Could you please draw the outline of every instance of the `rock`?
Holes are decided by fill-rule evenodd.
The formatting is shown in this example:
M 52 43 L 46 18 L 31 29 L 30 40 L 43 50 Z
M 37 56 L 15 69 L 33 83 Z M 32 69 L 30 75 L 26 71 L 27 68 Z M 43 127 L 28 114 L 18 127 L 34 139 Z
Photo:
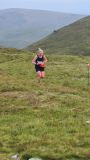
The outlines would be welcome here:
M 28 159 L 30 160 L 43 160 L 41 158 L 33 157 L 33 158 Z

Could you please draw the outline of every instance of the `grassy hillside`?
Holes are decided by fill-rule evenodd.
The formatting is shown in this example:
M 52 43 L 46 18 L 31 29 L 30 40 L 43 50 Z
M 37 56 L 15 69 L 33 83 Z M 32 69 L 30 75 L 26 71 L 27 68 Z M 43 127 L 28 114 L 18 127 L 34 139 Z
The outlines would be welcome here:
M 40 157 L 44 160 L 90 160 L 90 84 L 88 84 L 88 72 L 87 63 L 90 63 L 90 57 L 65 55 L 47 55 L 48 61 L 46 69 L 46 78 L 37 84 L 36 75 L 33 64 L 30 63 L 34 55 L 32 53 L 13 49 L 0 49 L 0 160 L 10 160 L 11 155 L 18 153 L 20 154 L 21 160 L 26 160 L 28 156 L 33 156 Z
M 72 24 L 61 29 L 56 31 L 49 36 L 44 39 L 41 39 L 43 40 L 37 42 L 32 45 L 27 47 L 28 50 L 32 50 L 37 48 L 40 47 L 47 50 L 48 53 L 53 53 L 58 54 L 56 53 L 63 54 L 72 54 L 79 55 L 77 54 L 86 55 L 90 55 L 90 16 L 86 17 Z
M 12 8 L 14 9 L 8 9 L 0 10 L 0 44 L 7 47 L 22 48 L 37 41 L 51 33 L 52 33 L 53 30 L 56 29 L 60 28 L 77 20 L 85 16 L 81 15 L 75 14 L 62 13 L 60 12 L 46 11 L 40 10 L 22 9 L 16 9 Z

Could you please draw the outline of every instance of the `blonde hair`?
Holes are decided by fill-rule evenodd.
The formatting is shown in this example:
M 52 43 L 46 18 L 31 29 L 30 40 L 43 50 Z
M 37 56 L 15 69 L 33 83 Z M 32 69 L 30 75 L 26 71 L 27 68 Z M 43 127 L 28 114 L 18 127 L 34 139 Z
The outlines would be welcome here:
M 38 53 L 42 53 L 43 55 L 44 51 L 40 48 L 38 48 Z

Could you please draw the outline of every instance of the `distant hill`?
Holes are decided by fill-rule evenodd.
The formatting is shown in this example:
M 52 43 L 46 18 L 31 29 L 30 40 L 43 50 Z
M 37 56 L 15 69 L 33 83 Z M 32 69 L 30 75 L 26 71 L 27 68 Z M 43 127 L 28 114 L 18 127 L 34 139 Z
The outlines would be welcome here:
M 34 50 L 38 48 L 39 47 L 43 48 L 44 50 L 45 48 L 48 53 L 52 53 L 67 54 L 79 54 L 90 55 L 90 16 L 86 16 L 88 17 L 83 18 L 80 20 L 72 24 L 65 27 L 63 27 L 63 28 L 53 32 L 53 33 L 42 40 L 38 42 L 33 44 L 33 45 L 27 47 L 28 50 Z
M 0 45 L 6 46 L 7 47 L 22 48 L 39 40 L 43 38 L 52 33 L 53 30 L 56 30 L 73 22 L 76 21 L 81 18 L 85 16 L 81 15 L 71 14 L 57 12 L 47 11 L 36 10 L 26 9 L 6 9 L 4 10 L 0 10 Z

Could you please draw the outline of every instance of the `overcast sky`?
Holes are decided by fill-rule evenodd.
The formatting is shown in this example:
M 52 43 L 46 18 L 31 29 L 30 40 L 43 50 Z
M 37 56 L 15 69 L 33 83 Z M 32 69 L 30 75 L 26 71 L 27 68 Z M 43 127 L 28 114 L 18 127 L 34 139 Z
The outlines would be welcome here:
M 19 8 L 34 9 L 46 10 L 57 11 L 61 12 L 72 13 L 81 14 L 90 15 L 90 0 L 0 0 L 0 9 L 13 8 Z

